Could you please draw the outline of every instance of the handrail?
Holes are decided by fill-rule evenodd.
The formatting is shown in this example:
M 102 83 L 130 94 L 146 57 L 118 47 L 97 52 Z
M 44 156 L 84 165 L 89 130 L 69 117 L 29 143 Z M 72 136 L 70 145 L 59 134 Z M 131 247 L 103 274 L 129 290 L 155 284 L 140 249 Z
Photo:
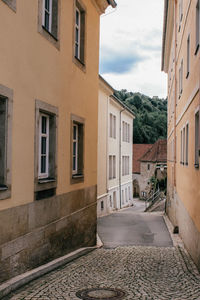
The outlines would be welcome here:
M 151 205 L 158 199 L 159 196 L 160 198 L 160 190 L 158 189 L 155 193 L 145 200 L 145 210 Z M 148 207 L 147 204 L 147 203 L 149 203 Z

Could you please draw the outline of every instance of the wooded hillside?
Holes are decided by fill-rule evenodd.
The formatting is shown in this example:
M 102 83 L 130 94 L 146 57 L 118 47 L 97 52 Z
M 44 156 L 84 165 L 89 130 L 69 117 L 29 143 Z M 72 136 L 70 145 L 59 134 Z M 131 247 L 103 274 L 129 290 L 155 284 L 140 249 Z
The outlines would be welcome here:
M 134 113 L 135 115 L 134 125 L 133 142 L 140 144 L 151 144 L 155 143 L 158 139 L 162 139 L 167 138 L 167 99 L 152 98 L 142 94 L 138 93 L 129 92 L 124 89 L 120 91 L 115 91 L 115 96 L 125 103 Z

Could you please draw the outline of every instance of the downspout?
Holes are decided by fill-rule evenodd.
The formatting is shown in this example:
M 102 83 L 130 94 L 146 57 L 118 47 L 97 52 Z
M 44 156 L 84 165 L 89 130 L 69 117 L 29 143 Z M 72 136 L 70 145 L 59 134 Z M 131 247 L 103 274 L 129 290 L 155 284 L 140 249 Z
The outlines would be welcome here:
M 120 113 L 120 123 L 119 138 L 119 187 L 120 203 L 120 210 L 122 207 L 121 190 L 121 169 L 122 171 L 121 164 L 121 151 L 122 137 L 121 118 L 121 114 L 124 110 L 125 112 L 125 108 L 121 110 Z
M 175 75 L 174 73 L 175 79 L 175 91 L 174 108 L 174 187 L 176 187 L 176 163 L 177 156 L 176 158 L 177 146 L 176 129 L 176 115 L 177 91 L 177 26 L 176 22 L 177 18 L 177 0 L 175 0 L 174 5 L 175 6 L 174 9 L 175 10 L 174 17 L 174 21 L 175 35 L 175 39 L 174 43 L 175 43 L 174 47 L 174 51 L 175 61 L 174 60 L 175 68 Z

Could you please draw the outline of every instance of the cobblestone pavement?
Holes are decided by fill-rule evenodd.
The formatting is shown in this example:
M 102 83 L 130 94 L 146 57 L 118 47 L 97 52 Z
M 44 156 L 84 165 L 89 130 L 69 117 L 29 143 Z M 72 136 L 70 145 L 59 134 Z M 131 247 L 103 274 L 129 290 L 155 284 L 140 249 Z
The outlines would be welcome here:
M 142 300 L 184 300 L 182 299 L 195 300 L 200 299 L 200 276 L 193 263 L 182 247 L 171 247 L 165 248 L 136 246 L 138 247 L 119 247 L 115 249 L 98 249 L 87 255 L 34 281 L 17 291 L 5 299 L 20 300 L 25 299 L 34 300 L 38 299 L 47 300 L 65 299 L 74 300 L 80 299 L 76 296 L 76 292 L 88 288 L 117 288 L 123 290 L 127 293 L 124 299 L 131 300 L 135 299 Z

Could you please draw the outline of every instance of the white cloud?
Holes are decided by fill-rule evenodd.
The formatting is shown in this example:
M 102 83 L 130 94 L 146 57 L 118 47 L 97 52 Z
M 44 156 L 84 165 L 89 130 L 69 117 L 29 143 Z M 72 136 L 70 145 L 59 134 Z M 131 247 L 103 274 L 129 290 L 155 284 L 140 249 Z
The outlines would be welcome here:
M 166 76 L 161 71 L 161 53 L 162 35 L 163 13 L 163 5 L 164 1 L 160 0 L 117 0 L 118 5 L 117 9 L 113 12 L 113 9 L 108 9 L 105 15 L 101 17 L 101 46 L 100 48 L 102 61 L 105 57 L 108 49 L 113 56 L 110 63 L 107 61 L 102 62 L 100 70 L 107 73 L 101 73 L 105 78 L 114 88 L 119 89 L 125 88 L 126 90 L 138 91 L 151 96 L 157 95 L 161 97 L 166 97 Z M 118 72 L 113 72 L 112 68 L 108 73 L 108 69 L 112 67 L 115 61 L 122 64 L 130 61 L 130 66 L 125 68 L 115 68 Z M 122 56 L 120 61 L 120 52 Z M 128 57 L 125 59 L 124 55 Z M 119 71 L 123 69 L 123 72 Z

